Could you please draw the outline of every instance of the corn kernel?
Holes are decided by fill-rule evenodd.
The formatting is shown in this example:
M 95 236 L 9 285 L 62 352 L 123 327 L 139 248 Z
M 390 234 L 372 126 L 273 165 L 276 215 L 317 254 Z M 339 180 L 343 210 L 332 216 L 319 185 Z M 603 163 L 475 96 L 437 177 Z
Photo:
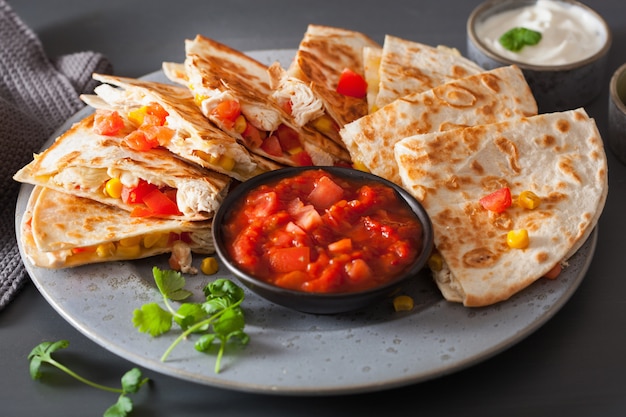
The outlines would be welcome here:
M 122 193 L 123 186 L 119 178 L 110 178 L 105 184 L 105 190 L 107 195 L 113 198 L 120 198 Z
M 399 295 L 401 296 L 396 296 L 393 300 L 393 304 L 395 312 L 402 311 L 408 311 L 412 310 L 414 306 L 414 302 L 412 298 L 410 296 L 404 295 Z
M 295 155 L 299 153 L 304 151 L 304 149 L 302 147 L 298 146 L 295 147 L 288 150 L 286 151 L 291 155 Z
M 319 131 L 328 135 L 333 133 L 334 123 L 332 119 L 328 115 L 323 115 L 312 121 L 313 126 Z
M 141 243 L 142 237 L 140 236 L 133 236 L 135 237 L 124 238 L 120 240 L 118 242 L 120 246 L 126 247 L 137 246 Z
M 222 155 L 219 159 L 219 165 L 223 167 L 224 169 L 228 171 L 232 171 L 234 169 L 235 165 L 235 161 L 233 158 L 226 155 Z
M 244 116 L 240 114 L 235 120 L 234 123 L 234 130 L 238 133 L 242 133 L 246 130 L 247 126 L 247 122 Z
M 165 241 L 164 243 L 167 243 L 168 235 L 166 234 L 160 233 L 156 232 L 158 233 L 152 233 L 148 234 L 143 237 L 143 245 L 145 248 L 160 247 L 164 246 L 163 242 L 163 237 L 165 237 Z
M 369 170 L 363 162 L 359 160 L 355 160 L 354 162 L 353 160 L 353 165 L 354 169 L 361 170 L 359 171 L 369 172 Z
M 218 262 L 217 262 L 216 258 L 212 257 L 206 257 L 202 260 L 200 268 L 204 275 L 212 275 L 218 272 L 219 268 Z
M 526 190 L 520 193 L 518 200 L 518 204 L 522 207 L 528 209 L 534 209 L 538 207 L 540 203 L 541 199 L 537 195 L 531 191 Z
M 116 248 L 115 244 L 111 242 L 106 242 L 108 243 L 100 244 L 96 249 L 96 253 L 99 257 L 104 258 L 112 256 L 115 252 Z
M 140 255 L 141 251 L 141 247 L 137 244 L 138 245 L 130 246 L 126 246 L 118 245 L 115 254 L 123 258 L 131 259 L 132 258 L 136 258 Z
M 432 253 L 427 262 L 429 268 L 434 272 L 440 271 L 443 267 L 443 259 L 439 253 L 435 252 L 433 253 Z
M 128 114 L 128 119 L 135 124 L 139 126 L 143 124 L 144 118 L 148 111 L 147 106 L 143 106 L 129 111 Z
M 522 228 L 523 229 L 518 229 L 512 230 L 507 233 L 507 243 L 509 247 L 516 249 L 523 249 L 527 248 L 529 244 L 529 240 L 528 231 Z
M 206 95 L 196 94 L 194 96 L 194 101 L 196 105 L 201 106 L 202 102 L 208 98 Z

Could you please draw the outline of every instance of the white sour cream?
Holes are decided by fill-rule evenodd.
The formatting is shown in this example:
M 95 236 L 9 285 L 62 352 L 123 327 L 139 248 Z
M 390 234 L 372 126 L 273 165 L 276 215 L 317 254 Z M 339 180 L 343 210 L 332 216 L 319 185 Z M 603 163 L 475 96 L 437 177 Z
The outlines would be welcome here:
M 562 65 L 580 61 L 590 57 L 601 49 L 607 38 L 606 30 L 597 17 L 577 5 L 551 0 L 538 0 L 535 4 L 493 15 L 476 26 L 476 35 L 484 41 L 487 46 L 500 56 L 520 62 L 535 65 Z M 509 30 L 516 27 L 523 27 L 542 33 L 542 39 L 537 45 L 524 47 L 521 51 L 513 52 L 506 49 L 499 43 L 499 37 Z

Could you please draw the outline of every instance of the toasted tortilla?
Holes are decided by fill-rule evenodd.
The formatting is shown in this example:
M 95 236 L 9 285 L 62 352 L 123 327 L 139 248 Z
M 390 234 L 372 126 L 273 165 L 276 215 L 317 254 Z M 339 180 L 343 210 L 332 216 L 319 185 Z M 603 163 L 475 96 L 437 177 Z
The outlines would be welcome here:
M 27 259 L 37 267 L 56 269 L 103 262 L 138 259 L 172 252 L 176 240 L 172 236 L 180 238 L 183 233 L 185 242 L 191 251 L 202 254 L 209 254 L 214 252 L 210 221 L 189 222 L 180 220 L 131 217 L 118 208 L 43 187 L 36 186 L 31 194 L 21 224 L 21 242 Z
M 366 96 L 368 108 L 368 114 L 370 114 L 377 110 L 376 101 L 378 94 L 380 82 L 380 66 L 382 55 L 382 48 L 370 47 L 363 47 L 364 75 L 367 85 L 367 94 Z
M 246 121 L 266 135 L 271 136 L 283 125 L 295 132 L 300 144 L 298 152 L 305 151 L 310 158 L 313 165 L 331 165 L 341 162 L 349 162 L 349 153 L 341 146 L 308 126 L 298 126 L 291 115 L 270 98 L 272 91 L 267 66 L 243 53 L 214 40 L 198 35 L 192 40 L 185 40 L 186 59 L 184 63 L 185 77 L 170 70 L 177 67 L 171 63 L 164 63 L 163 68 L 167 76 L 173 75 L 170 80 L 178 82 L 186 78 L 188 87 L 192 91 L 202 113 L 225 132 L 247 147 L 249 151 L 284 165 L 298 166 L 302 164 L 300 159 L 294 156 L 297 152 L 291 151 L 277 152 L 268 152 L 266 148 L 250 140 L 231 123 L 224 123 L 213 111 L 220 103 L 229 100 L 236 100 Z
M 376 108 L 380 108 L 405 95 L 426 91 L 446 82 L 484 71 L 481 67 L 472 61 L 464 57 L 455 49 L 442 46 L 434 47 L 388 35 L 384 39 L 379 71 L 380 81 L 375 104 Z
M 377 111 L 345 126 L 340 132 L 355 164 L 360 164 L 369 171 L 396 183 L 401 184 L 393 151 L 395 143 L 406 137 L 418 134 L 443 131 L 460 127 L 492 123 L 504 120 L 537 114 L 537 104 L 527 83 L 520 69 L 514 65 L 476 74 L 460 79 L 447 82 L 427 91 L 408 95 L 395 100 Z
M 542 277 L 556 265 L 565 262 L 585 241 L 597 223 L 604 207 L 608 191 L 607 163 L 602 139 L 595 123 L 582 108 L 565 112 L 545 114 L 497 123 L 413 136 L 399 141 L 394 148 L 403 186 L 421 202 L 430 216 L 434 228 L 436 248 L 444 260 L 443 269 L 434 272 L 435 280 L 445 299 L 472 307 L 490 305 L 509 298 Z M 499 215 L 487 210 L 478 203 L 481 198 L 504 186 L 510 187 L 514 204 Z M 507 244 L 507 231 L 522 228 L 528 230 L 530 243 L 526 249 L 511 249 Z M 526 189 L 534 192 L 541 200 L 539 207 L 532 210 L 523 208 L 515 203 L 517 196 Z
M 364 47 L 379 51 L 382 47 L 376 42 L 360 32 L 340 28 L 309 24 L 290 67 L 285 72 L 277 62 L 269 68 L 272 79 L 272 85 L 276 90 L 273 95 L 278 102 L 290 102 L 293 114 L 300 125 L 304 125 L 325 114 L 329 116 L 339 128 L 367 114 L 368 110 L 366 97 L 358 98 L 339 94 L 336 90 L 341 73 L 346 68 L 364 76 Z M 344 146 L 338 135 L 326 130 L 320 130 Z
M 93 128 L 94 115 L 92 114 L 77 123 L 55 140 L 53 144 L 15 174 L 14 179 L 21 182 L 48 187 L 81 197 L 88 198 L 132 212 L 135 205 L 125 203 L 121 198 L 113 198 L 103 191 L 104 184 L 111 178 L 117 178 L 128 186 L 137 185 L 140 179 L 160 187 L 167 187 L 176 189 L 177 204 L 181 213 L 161 216 L 166 218 L 192 221 L 207 220 L 212 218 L 228 190 L 231 179 L 228 176 L 193 165 L 178 158 L 166 149 L 157 148 L 146 151 L 134 151 L 123 144 L 124 130 L 115 136 L 98 135 Z
M 168 112 L 167 125 L 176 130 L 176 136 L 165 145 L 168 150 L 179 157 L 208 169 L 227 175 L 238 180 L 243 181 L 264 172 L 280 168 L 280 165 L 251 153 L 240 143 L 208 121 L 201 113 L 188 89 L 180 86 L 139 79 L 100 74 L 93 74 L 93 78 L 103 83 L 95 89 L 95 95 L 82 95 L 81 100 L 95 108 L 114 109 L 124 114 L 133 109 L 156 102 Z

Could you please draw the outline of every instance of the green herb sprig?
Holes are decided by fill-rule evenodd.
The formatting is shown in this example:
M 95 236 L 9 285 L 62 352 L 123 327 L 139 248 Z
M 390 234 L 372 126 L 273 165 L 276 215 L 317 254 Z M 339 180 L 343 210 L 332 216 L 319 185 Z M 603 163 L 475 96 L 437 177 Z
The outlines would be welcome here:
M 31 378 L 34 380 L 41 379 L 41 374 L 40 369 L 42 364 L 46 363 L 55 367 L 83 383 L 100 390 L 120 394 L 116 403 L 107 409 L 102 416 L 107 417 L 125 417 L 132 411 L 133 407 L 132 401 L 128 396 L 128 394 L 136 393 L 150 379 L 146 378 L 142 378 L 142 373 L 138 368 L 134 368 L 124 374 L 121 380 L 121 388 L 105 386 L 94 382 L 79 375 L 53 358 L 52 353 L 60 349 L 68 348 L 69 344 L 68 340 L 62 340 L 55 342 L 44 342 L 38 345 L 32 350 L 28 356 L 30 363 L 29 367 Z
M 180 272 L 169 270 L 163 270 L 153 267 L 153 276 L 163 300 L 164 308 L 156 302 L 145 304 L 133 312 L 133 324 L 140 332 L 147 333 L 154 337 L 161 335 L 170 331 L 174 322 L 179 325 L 183 331 L 167 349 L 161 357 L 161 361 L 165 361 L 169 355 L 180 342 L 193 334 L 200 334 L 199 339 L 195 342 L 194 346 L 197 351 L 208 353 L 214 351 L 217 346 L 217 356 L 214 369 L 215 373 L 219 373 L 221 369 L 221 361 L 228 344 L 233 341 L 245 346 L 249 341 L 249 336 L 244 332 L 245 322 L 244 313 L 240 306 L 244 298 L 244 291 L 229 279 L 218 279 L 206 285 L 203 290 L 205 297 L 205 301 L 200 303 L 182 303 L 176 310 L 170 301 L 183 301 L 193 294 L 184 289 L 185 279 Z
M 499 43 L 506 49 L 515 52 L 521 51 L 526 46 L 532 46 L 538 44 L 542 38 L 542 33 L 523 27 L 515 27 L 504 33 L 499 39 Z

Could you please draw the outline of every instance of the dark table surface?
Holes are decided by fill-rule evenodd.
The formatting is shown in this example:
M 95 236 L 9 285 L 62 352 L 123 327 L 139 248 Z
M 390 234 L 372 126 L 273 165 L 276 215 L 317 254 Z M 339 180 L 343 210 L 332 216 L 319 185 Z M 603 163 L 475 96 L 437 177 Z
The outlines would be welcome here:
M 491 358 L 451 374 L 409 386 L 368 393 L 326 397 L 269 395 L 230 391 L 185 381 L 147 370 L 154 383 L 133 397 L 135 407 L 132 416 L 288 416 L 391 415 L 401 412 L 424 416 L 551 416 L 626 416 L 626 274 L 622 271 L 625 252 L 626 224 L 622 216 L 626 207 L 626 169 L 607 148 L 609 167 L 609 196 L 599 224 L 599 236 L 595 255 L 583 282 L 563 308 L 544 325 L 523 340 Z M 24 21 L 36 31 L 50 56 L 92 49 L 108 55 L 118 75 L 139 76 L 159 69 L 162 61 L 181 61 L 184 55 L 183 40 L 200 33 L 242 50 L 296 48 L 309 22 L 361 30 L 381 43 L 386 33 L 432 45 L 443 44 L 466 51 L 465 22 L 478 1 L 461 0 L 413 1 L 228 1 L 109 0 L 100 3 L 75 0 L 15 0 L 9 3 Z M 27 354 L 43 340 L 69 339 L 70 347 L 62 356 L 75 370 L 104 384 L 117 385 L 120 376 L 134 364 L 111 353 L 78 332 L 54 310 L 30 282 L 0 315 L 0 416 L 98 416 L 115 401 L 115 396 L 87 387 L 56 372 L 49 372 L 44 383 L 29 379 Z M 622 0 L 590 0 L 586 3 L 600 13 L 612 28 L 613 40 L 603 93 L 585 108 L 596 121 L 604 138 L 607 134 L 607 108 L 609 75 L 626 60 L 626 3 Z

